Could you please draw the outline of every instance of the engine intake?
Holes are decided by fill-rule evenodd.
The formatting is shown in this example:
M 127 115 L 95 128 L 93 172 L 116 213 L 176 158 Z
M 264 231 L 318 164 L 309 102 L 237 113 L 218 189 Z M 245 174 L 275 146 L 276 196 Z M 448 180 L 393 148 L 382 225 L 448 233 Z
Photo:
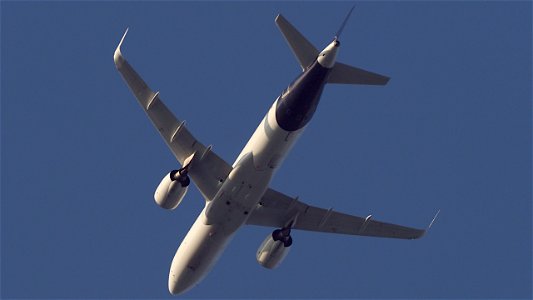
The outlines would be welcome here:
M 167 174 L 162 180 L 158 186 L 155 192 L 154 197 L 156 203 L 161 207 L 165 209 L 173 210 L 180 204 L 186 193 L 190 183 L 190 179 L 187 174 L 187 169 L 181 169 L 179 170 L 174 170 Z

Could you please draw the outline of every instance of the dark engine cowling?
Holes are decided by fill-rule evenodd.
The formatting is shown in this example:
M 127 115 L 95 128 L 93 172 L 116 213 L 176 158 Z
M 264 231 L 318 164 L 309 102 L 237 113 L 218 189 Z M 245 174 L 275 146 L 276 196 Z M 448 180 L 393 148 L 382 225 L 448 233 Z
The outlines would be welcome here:
M 277 267 L 284 259 L 288 253 L 292 244 L 292 237 L 289 235 L 290 229 L 288 233 L 284 233 L 284 229 L 276 229 L 271 235 L 267 236 L 259 248 L 256 256 L 258 263 L 262 266 L 269 269 L 273 269 Z
M 155 192 L 154 197 L 155 201 L 160 207 L 171 210 L 175 209 L 180 203 L 184 197 L 187 191 L 190 180 L 188 176 L 186 171 L 174 170 L 166 175 L 162 180 L 158 186 Z

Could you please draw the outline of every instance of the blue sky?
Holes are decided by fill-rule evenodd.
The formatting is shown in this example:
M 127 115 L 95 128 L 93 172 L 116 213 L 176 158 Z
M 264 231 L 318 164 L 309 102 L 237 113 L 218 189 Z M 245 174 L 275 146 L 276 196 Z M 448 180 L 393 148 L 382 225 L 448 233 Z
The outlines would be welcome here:
M 412 241 L 294 232 L 294 248 L 281 266 L 273 271 L 264 269 L 254 260 L 257 248 L 271 228 L 243 227 L 208 277 L 183 297 L 200 298 L 415 298 L 531 298 L 532 197 L 531 192 L 532 2 L 359 2 L 343 33 L 339 61 L 391 76 L 386 87 L 350 86 L 327 86 L 315 117 L 273 181 L 271 186 L 314 205 L 417 227 L 426 227 L 438 208 L 443 211 L 427 237 Z M 126 27 L 130 28 L 122 52 L 180 119 L 185 119 L 192 133 L 231 164 L 275 98 L 299 74 L 299 66 L 273 21 L 280 12 L 320 49 L 330 41 L 352 3 L 348 2 L 56 2 L 1 2 L 1 297 L 35 298 L 168 298 L 167 277 L 173 254 L 204 205 L 197 188 L 191 188 L 182 205 L 172 212 L 162 210 L 153 202 L 153 193 L 162 176 L 178 166 L 115 69 L 111 56 Z

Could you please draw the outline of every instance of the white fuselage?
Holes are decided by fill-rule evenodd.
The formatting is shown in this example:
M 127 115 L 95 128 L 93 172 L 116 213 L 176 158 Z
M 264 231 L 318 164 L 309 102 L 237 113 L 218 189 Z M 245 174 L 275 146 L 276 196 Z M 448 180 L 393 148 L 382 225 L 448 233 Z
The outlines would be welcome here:
M 232 171 L 213 200 L 208 202 L 182 242 L 173 259 L 169 275 L 169 291 L 173 294 L 179 294 L 191 288 L 207 275 L 224 250 L 238 228 L 244 224 L 266 190 L 276 169 L 282 162 L 302 132 L 305 127 L 296 131 L 284 131 L 278 124 L 276 120 L 276 105 L 279 98 L 274 103 L 234 163 Z
M 315 62 L 288 88 L 275 101 L 234 163 L 232 170 L 212 201 L 208 201 L 176 252 L 171 265 L 168 284 L 169 290 L 172 294 L 179 294 L 191 288 L 207 275 L 224 250 L 238 228 L 242 226 L 255 208 L 268 187 L 274 173 L 281 164 L 296 141 L 304 130 L 316 107 L 329 72 L 334 65 L 338 48 L 338 43 L 335 39 L 318 56 Z M 286 94 L 288 99 L 293 95 L 292 100 L 288 100 L 289 106 L 284 109 L 278 121 L 278 102 L 283 101 Z M 296 114 L 300 109 L 301 115 Z

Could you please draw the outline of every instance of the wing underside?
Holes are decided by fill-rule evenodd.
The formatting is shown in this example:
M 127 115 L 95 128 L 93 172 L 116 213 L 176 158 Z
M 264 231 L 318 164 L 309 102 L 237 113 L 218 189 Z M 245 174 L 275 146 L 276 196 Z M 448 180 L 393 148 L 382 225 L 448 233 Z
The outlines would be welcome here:
M 145 112 L 177 160 L 183 165 L 186 159 L 194 155 L 198 157 L 189 172 L 190 176 L 206 199 L 211 200 L 215 195 L 219 188 L 221 183 L 228 175 L 233 168 L 210 149 L 212 147 L 206 147 L 193 136 L 185 126 L 185 122 L 178 120 L 162 101 L 159 96 L 159 92 L 155 92 L 151 89 L 123 56 L 120 49 L 127 32 L 127 29 L 115 52 L 114 57 L 114 61 L 117 68 L 123 78 Z
M 294 219 L 294 223 L 292 228 L 296 229 L 329 233 L 334 233 L 354 235 L 408 239 L 414 239 L 422 237 L 426 230 L 417 229 L 373 220 L 370 216 L 366 217 L 359 217 L 316 207 L 308 205 L 300 201 L 296 198 L 292 198 L 272 189 L 268 189 L 261 201 L 259 206 L 253 211 L 246 224 L 280 228 L 286 226 Z

